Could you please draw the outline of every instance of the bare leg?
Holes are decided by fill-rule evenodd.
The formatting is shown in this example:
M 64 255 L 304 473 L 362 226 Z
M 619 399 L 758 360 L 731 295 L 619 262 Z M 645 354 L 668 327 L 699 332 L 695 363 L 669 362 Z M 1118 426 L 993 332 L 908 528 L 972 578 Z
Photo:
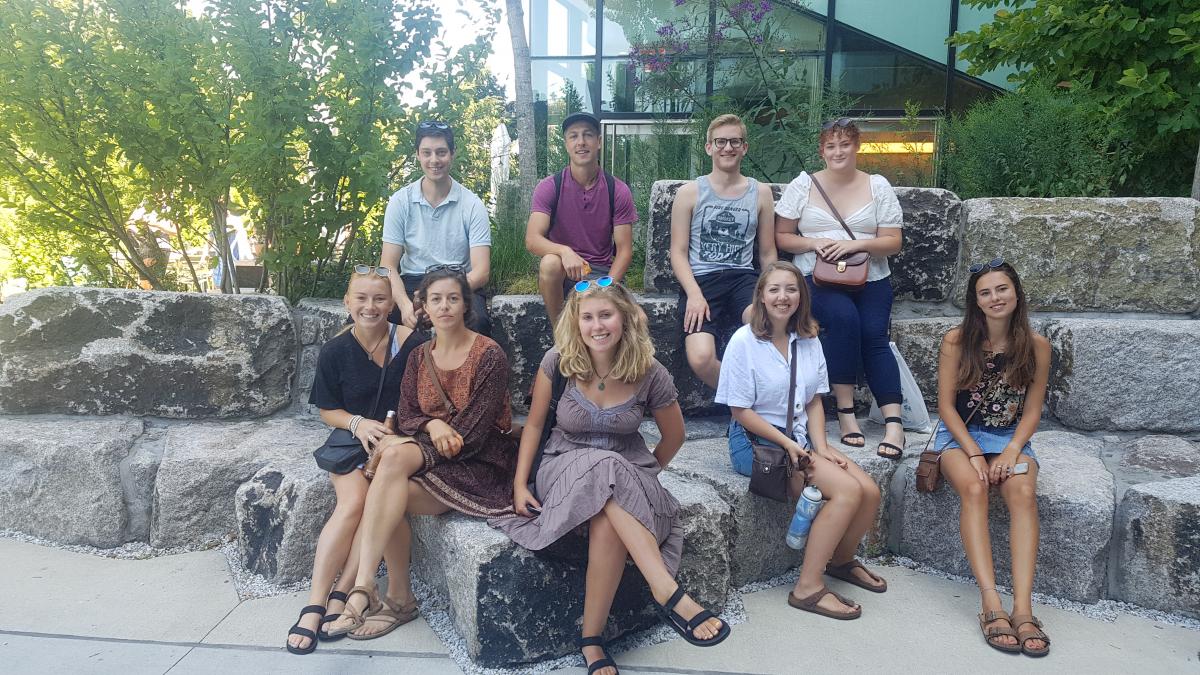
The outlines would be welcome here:
M 850 461 L 844 471 L 857 482 L 861 490 L 861 497 L 858 509 L 854 514 L 844 536 L 835 549 L 830 563 L 836 565 L 845 564 L 853 559 L 863 537 L 875 522 L 881 500 L 881 492 L 874 480 L 856 464 Z M 850 573 L 863 582 L 876 587 L 880 587 L 879 580 L 860 567 L 855 569 Z
M 655 600 L 661 604 L 666 602 L 678 587 L 663 560 L 654 535 L 639 521 L 610 499 L 606 504 L 603 511 L 648 584 Z M 699 625 L 693 632 L 694 638 L 709 639 L 716 636 L 722 625 L 720 619 L 712 618 Z M 675 611 L 683 617 L 689 620 L 703 609 L 686 594 L 676 606 Z
M 1039 538 L 1039 523 L 1036 493 L 1037 463 L 1026 455 L 1021 455 L 1017 461 L 1029 463 L 1029 470 L 1027 474 L 1011 476 L 1001 484 L 1000 491 L 1010 513 L 1010 541 L 1012 560 L 1013 594 L 1013 615 L 1024 614 L 1033 614 L 1031 596 Z M 1035 639 L 1027 643 L 1031 649 L 1039 650 L 1045 647 L 1044 641 Z
M 960 533 L 967 557 L 978 586 L 981 590 L 981 609 L 986 612 L 1003 609 L 1001 599 L 995 588 L 994 560 L 992 556 L 988 520 L 989 483 L 979 480 L 978 474 L 962 449 L 954 448 L 941 453 L 940 466 L 942 473 L 961 498 Z M 1016 645 L 1016 639 L 1011 636 L 998 636 L 992 641 L 1006 645 Z M 995 625 L 1003 626 L 1007 623 L 999 619 L 989 623 L 988 627 Z
M 588 562 L 586 574 L 582 632 L 583 636 L 602 636 L 610 612 L 611 605 L 623 573 L 627 556 L 627 550 L 603 511 L 590 520 Z M 589 646 L 582 650 L 588 665 L 605 656 L 601 647 Z M 605 668 L 597 671 L 597 675 L 615 675 L 615 669 Z
M 853 393 L 855 389 L 853 384 L 836 384 L 830 384 L 835 396 L 836 408 L 841 409 L 852 409 L 854 405 Z M 861 433 L 861 429 L 853 412 L 847 413 L 838 412 L 837 416 L 840 430 L 840 437 L 844 437 L 848 434 Z M 861 438 L 856 438 L 845 444 L 854 447 L 863 447 L 865 441 Z
M 337 501 L 333 512 L 323 528 L 317 542 L 310 593 L 307 604 L 325 606 L 338 569 L 347 559 L 364 506 L 368 484 L 360 472 L 354 471 L 345 475 L 330 474 Z M 300 626 L 316 632 L 322 615 L 313 613 L 304 615 L 300 622 Z M 290 634 L 288 641 L 292 646 L 303 649 L 311 643 L 309 638 Z
M 858 482 L 845 470 L 823 457 L 814 456 L 812 464 L 808 471 L 813 483 L 820 487 L 825 501 L 813 522 L 806 543 L 800 575 L 793 590 L 795 596 L 802 599 L 812 595 L 825 586 L 823 577 L 825 569 L 839 544 L 847 537 L 848 530 L 862 504 L 862 489 Z M 817 602 L 820 607 L 834 612 L 851 613 L 854 608 L 843 604 L 834 595 L 826 595 Z
M 542 257 L 539 264 L 538 285 L 550 322 L 552 332 L 563 305 L 563 285 L 566 275 L 560 256 L 553 254 L 549 254 Z
M 698 378 L 711 388 L 716 390 L 720 372 L 720 362 L 717 356 L 714 336 L 708 333 L 699 332 L 690 334 L 685 337 L 685 352 L 689 366 Z

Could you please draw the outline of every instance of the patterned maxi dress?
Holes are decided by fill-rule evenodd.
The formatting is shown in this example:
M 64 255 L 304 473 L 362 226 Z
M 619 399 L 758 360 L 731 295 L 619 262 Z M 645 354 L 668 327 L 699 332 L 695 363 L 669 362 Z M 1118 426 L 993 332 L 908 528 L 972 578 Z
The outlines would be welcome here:
M 683 530 L 678 520 L 679 502 L 657 481 L 661 468 L 638 430 L 645 412 L 659 409 L 676 401 L 677 392 L 670 374 L 655 360 L 639 387 L 628 401 L 606 408 L 598 408 L 569 379 L 557 409 L 557 422 L 547 442 L 536 478 L 537 493 L 541 496 L 541 514 L 531 519 L 516 514 L 488 520 L 490 524 L 506 533 L 517 543 L 532 551 L 544 549 L 600 512 L 611 498 L 656 536 L 665 563 L 672 575 L 677 572 L 682 552 Z M 559 361 L 558 351 L 550 350 L 541 363 L 542 372 L 552 378 Z
M 515 470 L 516 448 L 515 439 L 507 434 L 511 427 L 507 357 L 496 342 L 478 334 L 462 365 L 452 370 L 442 370 L 418 348 L 412 352 L 403 379 L 396 423 L 399 433 L 413 436 L 421 448 L 425 466 L 412 478 L 440 502 L 455 510 L 477 517 L 495 517 L 512 513 L 512 483 Z M 460 454 L 447 460 L 437 452 L 422 425 L 435 418 L 443 420 L 463 437 L 464 444 Z M 447 411 L 431 378 L 437 376 L 456 411 Z

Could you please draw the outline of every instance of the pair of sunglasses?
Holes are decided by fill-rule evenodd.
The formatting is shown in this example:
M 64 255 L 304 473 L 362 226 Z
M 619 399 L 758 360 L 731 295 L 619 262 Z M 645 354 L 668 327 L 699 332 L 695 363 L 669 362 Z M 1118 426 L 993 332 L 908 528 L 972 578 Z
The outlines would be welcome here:
M 441 271 L 447 271 L 458 274 L 465 274 L 467 270 L 465 265 L 455 263 L 457 264 L 437 264 L 427 267 L 424 274 L 429 274 Z
M 997 257 L 986 263 L 977 263 L 970 265 L 968 269 L 970 274 L 977 274 L 987 269 L 992 270 L 1000 267 L 1005 264 L 1005 260 L 1001 257 Z
M 587 291 L 593 285 L 602 288 L 611 286 L 614 282 L 613 276 L 604 276 L 597 279 L 591 280 L 581 280 L 574 285 L 574 290 L 578 293 L 582 293 Z
M 373 271 L 378 276 L 386 278 L 390 276 L 391 271 L 388 267 L 380 266 L 373 266 L 362 264 L 356 264 L 354 267 L 354 272 L 361 275 L 368 275 Z
M 449 129 L 449 125 L 440 121 L 423 121 L 418 124 L 418 129 L 423 130 L 435 129 L 440 130 L 445 130 Z
M 822 126 L 822 130 L 828 130 L 832 128 L 844 128 L 850 126 L 855 122 L 852 119 L 843 117 L 832 121 L 827 122 Z

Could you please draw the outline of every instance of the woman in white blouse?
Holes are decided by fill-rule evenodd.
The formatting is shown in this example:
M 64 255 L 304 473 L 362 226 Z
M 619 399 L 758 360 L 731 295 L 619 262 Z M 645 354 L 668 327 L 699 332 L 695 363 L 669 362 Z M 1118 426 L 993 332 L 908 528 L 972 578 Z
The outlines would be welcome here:
M 796 466 L 802 454 L 812 460 L 806 476 L 821 489 L 825 502 L 814 521 L 808 537 L 801 572 L 788 601 L 793 607 L 838 619 L 854 619 L 862 614 L 858 604 L 825 588 L 823 573 L 875 592 L 884 592 L 888 584 L 853 558 L 859 542 L 874 521 L 881 499 L 879 487 L 859 466 L 827 443 L 821 394 L 829 391 L 824 357 L 816 336 L 819 328 L 810 313 L 810 297 L 801 271 L 788 261 L 774 261 L 764 268 L 755 289 L 750 322 L 733 334 L 724 353 L 716 401 L 727 404 L 738 423 L 761 443 L 771 443 L 785 449 Z M 793 438 L 786 435 L 792 347 L 795 345 L 796 371 Z M 731 437 L 731 456 L 750 452 L 749 444 Z M 793 473 L 792 493 L 797 496 L 804 487 L 805 473 Z
M 894 191 L 884 176 L 867 174 L 856 169 L 856 155 L 859 149 L 859 130 L 853 121 L 844 118 L 825 124 L 819 139 L 819 150 L 827 168 L 810 175 L 804 171 L 789 184 L 775 208 L 777 249 L 794 254 L 794 262 L 806 277 L 812 296 L 812 313 L 822 328 L 821 340 L 837 405 L 842 444 L 860 448 L 866 443 L 854 413 L 853 390 L 859 370 L 864 371 L 868 385 L 886 420 L 885 435 L 876 452 L 883 457 L 900 460 L 905 442 L 900 414 L 902 398 L 898 366 L 889 346 L 890 314 L 893 297 L 887 257 L 898 253 L 902 245 L 902 212 Z M 818 255 L 832 262 L 857 251 L 870 253 L 867 283 L 860 291 L 850 292 L 816 286 L 811 277 Z M 833 212 L 840 213 L 856 239 L 851 239 Z M 823 197 L 814 182 L 822 186 L 833 206 Z

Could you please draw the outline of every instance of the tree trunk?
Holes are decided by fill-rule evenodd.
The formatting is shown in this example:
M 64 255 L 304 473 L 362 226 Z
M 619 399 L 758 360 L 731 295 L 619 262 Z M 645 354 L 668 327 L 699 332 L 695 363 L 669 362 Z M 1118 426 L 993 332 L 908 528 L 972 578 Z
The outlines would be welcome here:
M 537 150 L 530 52 L 526 36 L 524 15 L 521 0 L 506 0 L 507 17 L 513 50 L 516 93 L 515 113 L 519 146 L 519 214 L 528 212 L 533 191 L 540 177 L 537 173 Z
M 212 218 L 211 226 L 215 247 L 221 262 L 222 272 L 220 285 L 222 293 L 240 293 L 236 280 L 236 272 L 227 233 L 227 220 L 228 210 L 226 204 L 214 198 L 210 203 Z
M 1198 146 L 1196 166 L 1195 165 L 1191 196 L 1194 200 L 1200 200 L 1200 146 Z

